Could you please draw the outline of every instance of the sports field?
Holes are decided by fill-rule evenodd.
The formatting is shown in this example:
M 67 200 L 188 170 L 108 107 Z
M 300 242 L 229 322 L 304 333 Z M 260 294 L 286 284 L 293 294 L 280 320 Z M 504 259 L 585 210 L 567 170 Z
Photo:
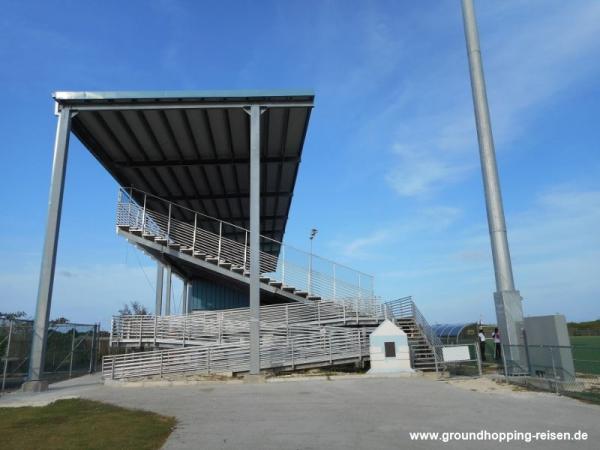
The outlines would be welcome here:
M 595 374 L 600 375 L 600 336 L 570 336 L 576 372 L 580 373 Z

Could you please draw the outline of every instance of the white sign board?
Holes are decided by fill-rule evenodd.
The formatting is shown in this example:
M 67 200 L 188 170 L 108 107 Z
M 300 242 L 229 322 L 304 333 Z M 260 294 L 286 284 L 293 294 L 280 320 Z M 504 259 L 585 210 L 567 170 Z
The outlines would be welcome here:
M 443 359 L 445 362 L 466 361 L 471 359 L 468 346 L 454 346 L 450 347 L 442 347 L 443 355 Z

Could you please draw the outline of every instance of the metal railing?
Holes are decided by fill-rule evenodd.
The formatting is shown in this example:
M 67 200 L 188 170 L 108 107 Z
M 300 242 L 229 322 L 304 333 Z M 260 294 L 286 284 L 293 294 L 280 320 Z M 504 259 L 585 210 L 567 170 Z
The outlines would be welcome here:
M 591 393 L 597 397 L 600 390 L 600 347 L 585 345 L 560 346 L 552 345 L 503 345 L 501 357 L 503 375 L 507 383 L 519 384 L 558 393 L 581 393 L 584 398 L 586 393 Z M 515 360 L 513 355 L 519 355 L 519 359 Z
M 237 308 L 227 310 L 194 312 L 186 315 L 157 316 L 151 315 L 130 315 L 114 316 L 111 323 L 111 344 L 116 343 L 139 345 L 145 344 L 198 345 L 247 341 L 249 337 L 248 323 L 249 319 L 249 308 Z M 260 311 L 261 329 L 268 329 L 284 327 L 339 325 L 377 325 L 384 315 L 382 306 L 371 301 L 368 305 L 364 303 L 360 305 L 331 302 L 317 302 L 313 304 L 295 303 L 261 306 Z
M 228 263 L 248 271 L 249 267 L 249 230 L 201 213 L 133 188 L 120 188 L 119 192 L 116 219 L 116 225 L 140 232 L 168 245 L 176 246 L 195 255 L 215 258 L 219 262 Z M 370 299 L 374 297 L 372 276 L 305 251 L 301 250 L 265 236 L 260 236 L 260 274 L 295 289 L 326 300 L 340 301 L 358 299 Z
M 260 369 L 282 369 L 346 363 L 359 360 L 368 355 L 369 350 L 367 330 L 336 327 L 261 327 L 260 350 Z M 102 368 L 104 379 L 124 379 L 151 376 L 162 376 L 166 374 L 177 373 L 202 372 L 208 374 L 232 372 L 232 373 L 249 371 L 249 341 L 242 341 L 235 343 L 218 343 L 211 345 L 125 354 L 104 357 Z
M 410 296 L 386 302 L 382 306 L 387 317 L 392 317 L 395 319 L 412 318 L 426 340 L 433 350 L 436 361 L 436 366 L 443 361 L 442 349 L 443 343 L 429 324 Z

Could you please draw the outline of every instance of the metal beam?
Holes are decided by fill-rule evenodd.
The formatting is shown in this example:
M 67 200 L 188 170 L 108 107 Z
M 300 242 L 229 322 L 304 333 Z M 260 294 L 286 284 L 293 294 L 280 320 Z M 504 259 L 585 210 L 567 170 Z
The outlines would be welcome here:
M 171 103 L 167 102 L 147 103 L 120 103 L 94 104 L 83 104 L 61 100 L 57 100 L 62 104 L 67 105 L 74 111 L 137 110 L 154 110 L 215 109 L 246 109 L 255 106 L 261 106 L 265 108 L 311 108 L 314 106 L 313 101 L 288 103 L 284 102 L 261 102 L 257 104 L 241 103 Z
M 250 223 L 250 319 L 250 375 L 256 375 L 260 374 L 260 249 L 260 117 L 261 113 L 259 105 L 251 105 L 250 110 Z
M 202 165 L 204 166 L 213 165 L 249 164 L 250 160 L 249 157 L 233 157 L 231 158 L 210 158 L 190 159 L 174 160 L 152 161 L 119 161 L 115 162 L 115 165 L 125 168 L 165 167 L 184 167 Z M 261 163 L 298 163 L 301 159 L 297 156 L 287 156 L 285 157 L 265 157 L 261 158 Z
M 496 289 L 494 296 L 498 326 L 506 349 L 510 349 L 509 345 L 522 345 L 522 336 L 523 316 L 521 296 L 515 289 L 510 255 L 499 179 L 483 70 L 481 52 L 474 8 L 472 0 L 462 0 L 462 9 L 469 64 L 473 100 L 486 204 L 487 215 L 495 275 Z M 521 359 L 517 350 L 513 349 L 514 354 L 506 356 L 513 361 Z
M 163 289 L 164 269 L 164 265 L 159 261 L 157 261 L 157 270 L 156 289 L 155 312 L 156 316 L 162 315 L 162 301 Z
M 172 278 L 172 270 L 171 265 L 167 265 L 166 276 L 166 284 L 165 307 L 165 315 L 170 315 L 171 313 L 171 300 Z
M 222 194 L 216 194 L 188 195 L 172 196 L 167 199 L 171 201 L 192 200 L 203 200 L 216 199 L 214 200 L 225 199 L 249 198 L 251 194 L 247 193 L 226 193 Z M 289 197 L 294 195 L 290 192 L 281 191 L 283 192 L 263 192 L 259 195 L 264 198 L 285 197 Z M 282 218 L 288 215 L 279 215 L 277 216 L 267 216 L 270 217 L 278 217 Z
M 71 119 L 71 109 L 62 107 L 58 114 L 58 120 L 54 150 L 54 155 L 48 205 L 48 214 L 38 290 L 37 302 L 28 376 L 28 385 L 24 389 L 39 390 L 47 388 L 46 383 L 41 383 L 44 367 L 47 334 L 52 295 L 58 241 L 67 162 Z

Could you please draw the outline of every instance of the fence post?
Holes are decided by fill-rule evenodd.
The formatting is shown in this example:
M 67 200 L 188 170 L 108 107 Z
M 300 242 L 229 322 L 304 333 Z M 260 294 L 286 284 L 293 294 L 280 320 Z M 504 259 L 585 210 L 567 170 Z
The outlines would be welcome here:
M 94 369 L 94 363 L 95 359 L 94 356 L 94 352 L 96 345 L 97 328 L 97 324 L 94 324 L 92 334 L 92 339 L 90 353 L 90 358 L 89 373 L 93 373 Z
M 156 347 L 156 343 L 157 327 L 157 315 L 155 315 L 154 318 L 153 336 L 153 343 L 154 347 Z
M 358 340 L 358 344 L 359 360 L 362 364 L 362 342 L 361 337 L 362 331 L 360 328 L 358 331 L 357 329 Z
M 170 238 L 171 219 L 172 211 L 172 204 L 173 203 L 169 202 L 168 213 L 167 234 L 166 239 L 167 237 L 167 245 L 169 244 Z
M 504 370 L 505 378 L 507 386 L 509 384 L 508 369 L 506 361 L 505 352 L 505 347 L 503 344 L 501 347 L 502 355 Z
M 285 309 L 285 315 L 286 325 L 286 329 L 289 329 L 289 304 L 286 304 Z
M 111 379 L 114 380 L 115 376 L 116 357 L 117 356 L 112 356 L 112 362 L 111 375 Z
M 292 334 L 291 341 L 291 365 L 293 371 L 295 367 L 294 354 L 294 338 Z
M 478 367 L 479 376 L 482 376 L 482 366 L 481 357 L 478 344 L 474 344 L 476 355 Z
M 333 299 L 335 302 L 336 298 L 336 265 L 334 262 L 333 267 Z
M 163 351 L 161 351 L 160 356 L 160 378 L 162 378 L 163 374 L 163 358 L 164 356 Z
M 559 390 L 556 372 L 555 361 L 553 348 L 551 347 L 549 347 L 551 355 L 552 364 L 553 374 L 555 389 L 556 394 L 559 394 Z
M 142 235 L 144 234 L 145 230 L 145 224 L 146 208 L 146 204 L 147 196 L 148 195 L 144 194 L 143 208 L 142 219 Z
M 6 376 L 7 375 L 8 361 L 10 353 L 11 340 L 12 336 L 13 324 L 13 320 L 9 320 L 9 332 L 6 350 L 5 351 L 5 356 L 3 372 L 3 376 L 1 390 L 0 392 L 4 393 Z
M 223 222 L 221 221 L 219 221 L 219 232 L 218 251 L 217 258 L 220 263 L 221 260 L 220 255 L 221 257 L 222 238 L 222 228 Z
M 320 302 L 317 302 L 317 314 L 318 324 L 320 327 Z
M 183 343 L 183 347 L 185 347 L 186 338 L 187 320 L 187 315 L 184 315 L 184 320 L 183 333 L 183 337 L 182 341 Z
M 332 336 L 330 331 L 328 329 L 329 344 L 329 361 L 331 365 L 332 363 Z
M 211 373 L 210 372 L 211 358 L 211 349 L 212 348 L 208 347 L 207 352 L 207 374 Z
M 245 233 L 244 250 L 243 260 L 244 270 L 245 272 L 247 269 L 247 260 L 248 240 L 248 232 L 246 229 Z
M 139 331 L 140 335 L 139 340 L 139 346 L 141 350 L 143 344 L 142 342 L 144 316 L 143 318 L 143 316 L 139 316 L 140 324 Z
M 345 303 L 342 304 L 343 310 L 343 320 L 345 326 L 346 323 L 346 312 Z
M 192 244 L 192 257 L 195 251 L 196 238 L 197 232 L 197 215 L 195 212 L 194 217 L 194 226 Z
M 69 380 L 72 376 L 73 358 L 75 346 L 75 327 L 73 327 L 72 334 L 72 342 L 70 356 L 69 375 Z
M 218 314 L 218 343 L 221 343 L 222 335 L 222 324 L 223 314 L 224 313 L 220 312 Z

